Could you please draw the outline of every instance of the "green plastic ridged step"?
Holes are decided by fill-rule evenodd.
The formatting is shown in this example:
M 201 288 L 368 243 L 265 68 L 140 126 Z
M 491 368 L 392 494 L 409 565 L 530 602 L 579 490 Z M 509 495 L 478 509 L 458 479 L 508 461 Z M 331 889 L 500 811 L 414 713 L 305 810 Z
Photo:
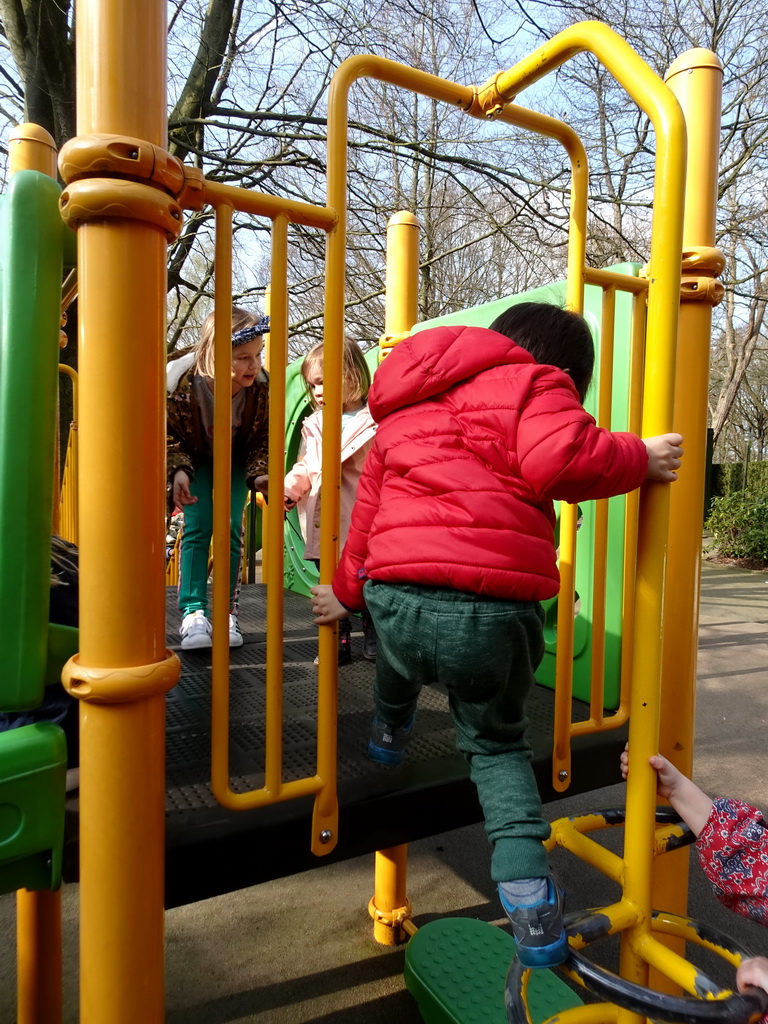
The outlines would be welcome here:
M 498 927 L 473 919 L 447 918 L 434 921 L 419 929 L 409 942 L 406 951 L 404 975 L 406 986 L 417 1001 L 422 1018 L 428 1024 L 507 1024 L 504 989 L 506 976 L 515 948 L 512 936 Z M 566 1009 L 582 1005 L 582 1001 L 552 970 L 531 971 L 528 987 L 528 1004 L 531 1018 L 537 1024 Z

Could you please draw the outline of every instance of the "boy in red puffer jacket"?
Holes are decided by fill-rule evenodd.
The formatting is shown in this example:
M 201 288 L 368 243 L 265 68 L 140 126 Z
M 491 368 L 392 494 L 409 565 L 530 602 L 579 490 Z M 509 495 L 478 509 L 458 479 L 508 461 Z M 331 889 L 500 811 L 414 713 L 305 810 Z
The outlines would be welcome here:
M 440 327 L 423 331 L 400 343 L 376 371 L 368 406 L 379 427 L 361 477 L 349 535 L 332 585 L 313 588 L 315 622 L 326 625 L 368 605 L 378 634 L 374 720 L 368 756 L 382 764 L 399 765 L 412 730 L 420 687 L 437 682 L 446 686 L 460 750 L 464 753 L 484 811 L 486 831 L 493 846 L 492 870 L 524 967 L 552 967 L 568 957 L 560 894 L 550 878 L 544 844 L 550 826 L 543 818 L 526 738 L 525 702 L 544 651 L 542 600 L 558 594 L 553 499 L 575 502 L 634 491 L 645 479 L 672 482 L 680 463 L 682 438 L 677 433 L 646 439 L 598 428 L 582 406 L 594 367 L 594 346 L 584 318 L 548 304 L 524 303 L 509 308 L 490 328 Z

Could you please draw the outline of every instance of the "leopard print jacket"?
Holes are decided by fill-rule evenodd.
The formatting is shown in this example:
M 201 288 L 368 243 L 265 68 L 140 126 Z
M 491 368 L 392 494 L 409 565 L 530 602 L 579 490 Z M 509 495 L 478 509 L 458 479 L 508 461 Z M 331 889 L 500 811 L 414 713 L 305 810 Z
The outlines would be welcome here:
M 206 449 L 199 406 L 191 387 L 192 370 L 183 374 L 174 390 L 167 397 L 167 478 L 170 491 L 175 471 L 183 468 L 193 479 L 196 466 L 211 461 Z M 255 477 L 268 472 L 268 377 L 263 370 L 254 384 L 247 388 L 241 423 L 232 440 L 232 461 L 245 466 L 245 479 L 250 488 Z

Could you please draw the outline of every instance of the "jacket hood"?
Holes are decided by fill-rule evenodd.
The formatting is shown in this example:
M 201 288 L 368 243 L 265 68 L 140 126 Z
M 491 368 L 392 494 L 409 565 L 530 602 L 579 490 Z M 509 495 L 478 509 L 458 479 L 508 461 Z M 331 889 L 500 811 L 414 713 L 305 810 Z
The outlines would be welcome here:
M 166 374 L 167 391 L 169 395 L 174 392 L 178 386 L 182 377 L 193 367 L 195 360 L 195 351 L 188 351 L 177 357 L 172 359 L 167 363 Z
M 536 363 L 531 355 L 507 337 L 489 329 L 478 327 L 443 326 L 425 330 L 399 343 L 377 369 L 368 398 L 371 414 L 377 422 L 398 409 L 432 397 L 488 368 L 511 363 Z

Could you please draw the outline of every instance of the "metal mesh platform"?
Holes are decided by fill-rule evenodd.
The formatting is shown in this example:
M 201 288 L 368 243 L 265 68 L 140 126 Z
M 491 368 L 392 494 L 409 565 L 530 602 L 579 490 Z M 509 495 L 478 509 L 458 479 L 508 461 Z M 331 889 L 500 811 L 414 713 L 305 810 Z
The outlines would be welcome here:
M 166 905 L 173 906 L 340 859 L 410 841 L 481 820 L 480 809 L 462 757 L 456 751 L 446 693 L 425 687 L 420 698 L 417 725 L 403 766 L 392 769 L 373 764 L 366 756 L 372 713 L 373 664 L 363 660 L 360 619 L 353 619 L 352 663 L 339 669 L 338 776 L 340 815 L 338 847 L 328 856 L 318 860 L 309 852 L 312 799 L 303 799 L 248 812 L 230 812 L 219 806 L 210 789 L 210 713 L 211 651 L 180 651 L 175 589 L 169 589 L 167 597 L 168 644 L 176 649 L 182 660 L 181 682 L 167 695 L 167 842 Z M 255 584 L 242 588 L 239 619 L 245 645 L 230 651 L 230 773 L 232 790 L 241 793 L 263 785 L 266 633 L 266 586 Z M 284 679 L 283 776 L 286 781 L 314 775 L 316 742 L 317 636 L 307 599 L 284 591 Z M 621 731 L 582 739 L 574 751 L 574 777 L 580 791 L 605 784 L 606 756 L 616 768 L 625 733 Z M 556 797 L 549 784 L 553 694 L 538 686 L 529 705 L 530 737 L 534 751 L 534 767 L 544 800 Z M 66 861 L 66 878 L 76 877 L 76 842 L 71 829 Z M 70 816 L 77 814 L 76 801 L 70 801 Z

